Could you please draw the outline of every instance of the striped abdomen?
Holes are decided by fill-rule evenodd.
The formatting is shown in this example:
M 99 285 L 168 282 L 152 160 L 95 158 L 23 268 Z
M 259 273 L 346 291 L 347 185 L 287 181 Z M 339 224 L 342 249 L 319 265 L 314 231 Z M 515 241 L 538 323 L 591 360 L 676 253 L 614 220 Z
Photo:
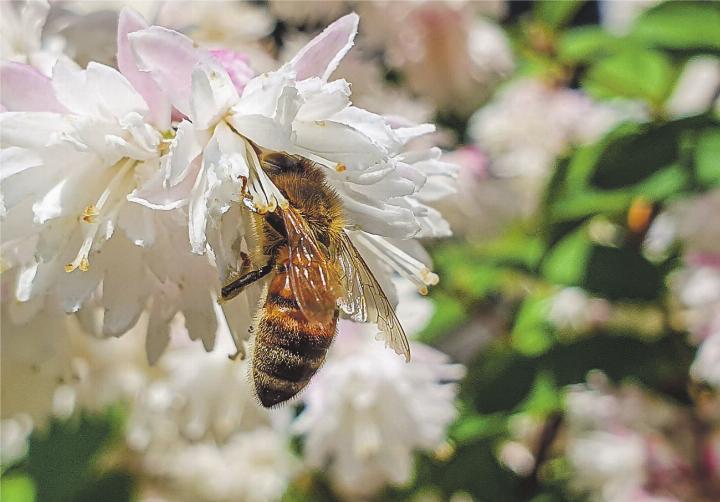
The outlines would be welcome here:
M 270 407 L 291 398 L 304 388 L 323 362 L 335 334 L 338 311 L 329 323 L 309 322 L 301 312 L 292 292 L 288 273 L 278 271 L 270 283 L 264 307 L 260 311 L 256 329 L 255 349 L 253 354 L 252 371 L 257 394 L 263 406 Z

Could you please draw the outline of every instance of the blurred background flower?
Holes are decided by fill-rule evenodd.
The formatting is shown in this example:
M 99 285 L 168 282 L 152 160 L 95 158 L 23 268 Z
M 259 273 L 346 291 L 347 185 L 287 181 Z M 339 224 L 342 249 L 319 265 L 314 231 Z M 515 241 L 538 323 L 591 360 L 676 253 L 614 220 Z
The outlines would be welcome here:
M 1 2 L 2 167 L 0 292 L 2 297 L 0 464 L 3 501 L 181 501 L 318 502 L 357 501 L 708 502 L 720 499 L 720 225 L 720 6 L 717 2 L 616 0 L 516 1 L 51 1 Z M 402 250 L 399 266 L 415 283 L 385 274 L 382 285 L 398 299 L 398 314 L 411 340 L 413 359 L 408 365 L 376 340 L 377 327 L 342 320 L 326 362 L 303 393 L 283 407 L 267 410 L 258 404 L 242 353 L 251 350 L 250 320 L 260 295 L 259 289 L 221 306 L 214 303 L 219 277 L 249 233 L 232 208 L 208 234 L 210 240 L 224 238 L 205 256 L 189 252 L 185 201 L 163 215 L 85 215 L 103 223 L 101 256 L 91 256 L 89 274 L 45 274 L 37 264 L 84 223 L 77 216 L 104 191 L 122 194 L 120 207 L 136 206 L 143 187 L 169 148 L 183 114 L 155 104 L 144 73 L 127 66 L 136 53 L 117 32 L 122 9 L 131 6 L 148 21 L 191 37 L 193 54 L 208 50 L 246 106 L 252 93 L 293 87 L 261 84 L 331 23 L 354 11 L 360 16 L 358 36 L 332 76 L 350 83 L 343 95 L 324 88 L 324 98 L 352 95 L 352 104 L 370 112 L 345 121 L 363 133 L 365 150 L 394 144 L 388 159 L 402 170 L 393 180 L 353 179 L 354 189 L 396 211 L 362 221 L 385 229 L 415 223 L 414 242 L 366 240 L 367 249 Z M 83 164 L 88 172 L 115 172 L 119 140 L 123 139 L 121 156 L 142 164 L 119 192 L 108 176 L 91 185 L 72 167 Z M 107 84 L 72 96 L 55 92 L 64 67 L 67 75 L 91 75 L 103 69 Z M 28 194 L 27 173 L 38 172 L 49 159 L 64 159 L 63 170 L 44 170 L 46 188 Z M 72 263 L 86 234 L 80 233 L 59 259 Z M 137 92 L 150 110 L 140 106 L 112 115 Z M 62 226 L 42 215 L 73 206 Z M 69 111 L 85 117 L 89 126 L 56 119 Z M 24 112 L 35 113 L 34 134 L 18 134 L 26 125 Z M 424 293 L 430 262 L 441 281 Z M 122 24 L 134 32 L 145 25 L 127 14 Z M 306 108 L 303 124 L 326 118 Z M 333 179 L 340 191 L 347 188 L 346 170 Z M 120 295 L 106 299 L 114 273 Z M 127 77 L 124 94 L 108 85 Z M 51 191 L 64 176 L 74 186 Z M 297 104 L 317 90 L 307 86 Z

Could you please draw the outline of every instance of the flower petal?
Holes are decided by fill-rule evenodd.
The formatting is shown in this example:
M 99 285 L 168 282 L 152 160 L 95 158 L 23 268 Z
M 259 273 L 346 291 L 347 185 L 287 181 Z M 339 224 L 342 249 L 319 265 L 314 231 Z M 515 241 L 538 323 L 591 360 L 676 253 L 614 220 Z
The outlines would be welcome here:
M 112 266 L 108 266 L 103 282 L 103 295 L 102 300 L 105 307 L 103 322 L 103 335 L 108 336 L 119 336 L 135 325 L 141 314 L 148 294 L 147 273 L 140 250 L 120 234 L 116 234 L 103 248 L 103 256 L 114 256 Z
M 140 14 L 129 8 L 125 8 L 121 12 L 119 17 L 117 39 L 117 62 L 119 70 L 131 83 L 138 92 L 142 95 L 150 110 L 150 121 L 162 131 L 169 129 L 170 125 L 171 109 L 170 102 L 149 74 L 138 69 L 128 38 L 130 33 L 148 28 L 147 23 Z
M 220 63 L 209 57 L 200 61 L 193 70 L 192 77 L 192 91 L 190 99 L 191 117 L 195 127 L 202 130 L 207 129 L 225 114 L 232 104 L 238 100 L 238 94 L 232 81 Z
M 122 119 L 129 114 L 137 113 L 143 116 L 148 114 L 149 110 L 145 101 L 128 80 L 119 72 L 113 68 L 94 62 L 90 62 L 87 67 L 87 81 L 88 89 L 92 91 L 98 96 L 98 100 L 102 107 L 118 119 Z
M 50 79 L 31 66 L 2 60 L 0 64 L 0 87 L 3 91 L 0 95 L 0 101 L 7 111 L 41 111 L 62 113 L 67 110 L 57 101 Z
M 190 104 L 192 72 L 200 57 L 200 53 L 195 47 L 191 39 L 173 30 L 156 26 L 130 33 L 128 39 L 135 55 L 138 68 L 142 71 L 150 72 L 151 76 L 168 97 L 175 108 L 185 115 L 190 115 Z
M 164 178 L 166 184 L 172 187 L 183 181 L 186 177 L 191 164 L 198 156 L 202 151 L 202 143 L 194 126 L 191 122 L 184 120 L 179 125 L 169 151 L 166 162 Z
M 164 187 L 164 172 L 158 171 L 155 176 L 128 195 L 127 199 L 132 202 L 137 203 L 150 209 L 161 210 L 165 211 L 179 208 L 188 204 L 191 192 L 196 180 L 197 174 L 201 164 L 200 159 L 198 156 L 192 163 L 183 181 L 172 187 L 168 188 Z
M 296 71 L 297 80 L 302 80 L 312 77 L 319 77 L 326 80 L 337 67 L 339 63 L 352 46 L 357 33 L 359 18 L 357 14 L 351 13 L 339 19 L 333 23 L 301 49 L 288 65 Z

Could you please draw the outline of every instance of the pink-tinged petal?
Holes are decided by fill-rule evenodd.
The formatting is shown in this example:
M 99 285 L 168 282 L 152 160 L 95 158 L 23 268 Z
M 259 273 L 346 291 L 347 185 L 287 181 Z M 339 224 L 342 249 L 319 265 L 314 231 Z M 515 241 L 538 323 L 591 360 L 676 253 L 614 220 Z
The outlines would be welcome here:
M 301 49 L 289 64 L 296 71 L 297 81 L 312 77 L 319 77 L 326 80 L 337 67 L 341 60 L 354 44 L 354 39 L 357 33 L 359 18 L 357 14 L 351 13 L 339 19 L 333 23 Z
M 254 72 L 249 65 L 249 59 L 245 54 L 227 49 L 209 50 L 210 55 L 226 70 L 238 93 L 241 94 L 247 83 L 254 75 Z
M 139 13 L 129 8 L 125 8 L 121 11 L 118 24 L 117 43 L 117 59 L 118 67 L 123 75 L 128 79 L 136 90 L 142 95 L 150 110 L 150 121 L 161 130 L 167 130 L 170 126 L 171 107 L 169 100 L 163 93 L 157 84 L 149 73 L 140 71 L 136 63 L 128 38 L 128 34 L 148 28 L 146 21 Z
M 0 66 L 0 86 L 2 90 L 0 100 L 6 111 L 41 111 L 61 113 L 67 111 L 57 100 L 50 79 L 31 66 L 15 62 L 1 61 Z
M 192 75 L 193 70 L 200 58 L 201 52 L 195 48 L 192 40 L 184 35 L 172 30 L 156 26 L 130 33 L 128 37 L 138 68 L 149 73 L 160 88 L 169 98 L 173 106 L 184 115 L 190 115 L 190 102 Z

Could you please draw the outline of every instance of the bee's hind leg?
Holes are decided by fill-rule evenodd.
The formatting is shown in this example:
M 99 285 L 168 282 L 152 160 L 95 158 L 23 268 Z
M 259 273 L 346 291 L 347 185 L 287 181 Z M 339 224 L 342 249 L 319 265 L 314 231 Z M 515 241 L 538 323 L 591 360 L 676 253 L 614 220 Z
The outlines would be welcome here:
M 220 301 L 222 302 L 229 301 L 241 293 L 244 288 L 267 275 L 272 271 L 274 266 L 271 262 L 255 270 L 250 271 L 230 281 L 222 287 Z

